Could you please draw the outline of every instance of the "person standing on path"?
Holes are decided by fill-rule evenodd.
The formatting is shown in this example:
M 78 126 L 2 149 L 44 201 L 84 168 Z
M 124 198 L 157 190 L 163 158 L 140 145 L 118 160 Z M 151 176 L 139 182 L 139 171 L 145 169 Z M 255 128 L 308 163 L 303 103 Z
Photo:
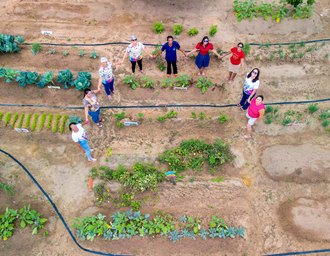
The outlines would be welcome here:
M 88 116 L 91 116 L 92 119 L 95 124 L 100 128 L 102 127 L 102 123 L 101 122 L 105 121 L 102 119 L 100 119 L 100 105 L 97 98 L 96 93 L 97 93 L 101 90 L 92 90 L 88 88 L 84 90 L 84 96 L 83 101 L 85 113 L 85 123 L 88 124 L 89 120 L 88 121 Z
M 245 79 L 243 88 L 242 97 L 240 103 L 236 105 L 242 110 L 246 110 L 249 106 L 251 102 L 251 101 L 256 94 L 257 90 L 259 87 L 260 83 L 259 79 L 260 71 L 258 68 L 254 68 L 250 73 L 248 73 Z
M 213 52 L 220 60 L 220 56 L 214 48 L 212 43 L 209 42 L 209 38 L 206 36 L 204 36 L 201 42 L 197 43 L 196 47 L 193 50 L 186 54 L 186 56 L 197 51 L 198 51 L 198 54 L 196 58 L 195 63 L 199 71 L 199 75 L 204 76 L 205 76 L 205 71 L 209 65 L 210 58 L 209 51 Z
M 248 121 L 246 126 L 247 134 L 243 137 L 246 138 L 251 138 L 252 128 L 252 126 L 256 123 L 258 119 L 260 119 L 264 116 L 265 112 L 265 107 L 263 102 L 263 98 L 264 99 L 262 95 L 258 95 L 255 99 L 252 100 L 250 105 L 246 114 L 246 116 L 248 119 Z
M 142 43 L 137 41 L 137 37 L 134 35 L 132 35 L 131 38 L 131 42 L 128 46 L 124 54 L 124 56 L 121 63 L 123 63 L 128 53 L 129 55 L 129 59 L 131 63 L 132 67 L 132 73 L 135 74 L 136 63 L 139 67 L 139 72 L 143 73 L 142 61 L 143 57 L 143 51 L 145 47 Z
M 106 57 L 101 57 L 100 62 L 101 60 L 101 65 L 99 69 L 99 75 L 100 77 L 98 83 L 98 92 L 100 89 L 102 83 L 104 87 L 104 89 L 110 101 L 112 98 L 111 94 L 113 94 L 115 93 L 114 81 L 114 78 L 112 66 L 116 66 L 120 64 L 120 63 L 110 63 Z
M 245 54 L 243 50 L 244 45 L 241 42 L 237 44 L 237 47 L 235 47 L 231 48 L 229 52 L 226 54 L 220 57 L 220 59 L 221 59 L 228 55 L 232 54 L 228 63 L 229 76 L 228 77 L 228 83 L 232 83 L 238 72 L 239 74 L 241 66 L 243 66 L 244 62 Z
M 155 58 L 159 55 L 164 51 L 166 52 L 165 57 L 167 64 L 167 77 L 171 77 L 170 76 L 172 73 L 172 66 L 173 68 L 173 73 L 176 78 L 178 72 L 177 67 L 177 56 L 176 52 L 177 50 L 181 51 L 186 57 L 186 54 L 184 50 L 182 50 L 178 42 L 173 40 L 173 35 L 172 37 L 171 35 L 167 37 L 167 41 L 166 43 L 162 45 L 161 51 L 157 54 L 152 57 Z
M 69 128 L 72 133 L 72 139 L 76 144 L 77 142 L 78 146 L 82 148 L 86 155 L 89 162 L 90 161 L 94 162 L 98 159 L 93 158 L 91 155 L 91 151 L 93 151 L 90 147 L 88 143 L 88 139 L 85 130 L 80 123 L 78 124 L 74 122 L 69 124 Z

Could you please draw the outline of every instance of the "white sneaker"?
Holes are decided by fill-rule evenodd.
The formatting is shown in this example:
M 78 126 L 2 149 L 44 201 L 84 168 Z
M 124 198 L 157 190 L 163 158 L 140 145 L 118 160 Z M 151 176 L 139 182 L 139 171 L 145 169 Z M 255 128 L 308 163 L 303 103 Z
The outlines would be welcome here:
M 93 158 L 92 158 L 87 161 L 92 161 L 93 162 L 97 161 L 97 159 Z

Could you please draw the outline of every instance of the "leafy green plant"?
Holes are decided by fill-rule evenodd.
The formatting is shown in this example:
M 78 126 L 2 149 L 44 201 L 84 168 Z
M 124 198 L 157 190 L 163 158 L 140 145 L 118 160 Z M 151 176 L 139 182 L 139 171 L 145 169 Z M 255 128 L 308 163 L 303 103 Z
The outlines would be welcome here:
M 128 85 L 132 88 L 131 89 L 135 90 L 138 87 L 140 87 L 140 83 L 138 81 L 136 76 L 134 75 L 126 75 L 123 81 L 123 83 Z
M 52 83 L 53 85 L 53 72 L 51 71 L 44 73 L 41 77 L 40 81 L 36 83 L 37 87 L 40 88 L 44 88 L 47 84 Z
M 322 126 L 325 128 L 327 128 L 330 124 L 330 110 L 328 109 L 329 110 L 325 110 L 320 114 L 319 118 L 321 121 Z
M 56 54 L 56 52 L 57 52 L 55 48 L 50 49 L 47 53 L 51 54 L 53 54 L 51 55 Z
M 7 209 L 3 215 L 0 215 L 0 239 L 4 240 L 5 241 L 13 235 L 14 227 L 14 223 L 18 215 L 17 210 L 5 208 Z
M 183 29 L 183 25 L 181 24 L 174 24 L 173 27 L 173 31 L 174 35 L 178 36 L 179 35 L 182 33 Z
M 212 178 L 211 180 L 212 182 L 216 182 L 219 183 L 224 181 L 224 177 L 223 176 L 219 176 L 219 177 Z
M 243 51 L 245 55 L 246 58 L 249 54 L 250 56 L 251 47 L 249 43 L 244 43 L 243 46 Z
M 118 121 L 116 122 L 116 126 L 120 129 L 124 127 L 124 124 L 122 122 Z
M 201 77 L 199 77 L 199 78 L 196 85 L 197 85 L 197 88 L 201 89 L 202 94 L 206 94 L 205 93 L 208 89 L 210 87 L 214 86 L 213 82 L 207 78 Z
M 166 68 L 164 60 L 158 56 L 156 60 L 156 64 L 157 68 L 161 71 L 164 71 Z
M 194 36 L 198 34 L 199 32 L 197 28 L 194 27 L 188 30 L 188 35 L 190 36 Z
M 39 74 L 35 72 L 25 71 L 20 71 L 18 76 L 16 77 L 16 81 L 17 81 L 20 87 L 25 87 L 27 85 L 36 84 L 37 81 L 39 77 Z
M 4 114 L 3 112 L 0 112 L 0 120 L 1 122 Z
M 33 113 L 32 120 L 32 124 L 31 122 L 30 127 L 31 131 L 35 131 L 36 129 L 37 123 L 39 116 L 36 112 L 34 115 Z
M 80 71 L 77 76 L 73 83 L 74 87 L 75 85 L 76 90 L 84 90 L 90 87 L 91 86 L 91 82 L 92 76 L 90 72 L 84 71 Z
M 271 124 L 273 120 L 272 115 L 271 113 L 267 113 L 265 116 L 264 123 L 267 124 Z
M 102 182 L 93 187 L 94 196 L 96 197 L 97 203 L 102 204 L 102 203 L 107 201 L 110 197 L 110 195 L 105 186 L 105 184 L 106 183 Z
M 8 112 L 7 112 L 4 117 L 4 124 L 7 126 L 9 123 L 11 119 L 12 113 Z
M 99 57 L 99 56 L 96 51 L 93 51 L 91 52 L 89 57 L 93 59 L 95 59 Z
M 295 7 L 296 7 L 304 2 L 302 1 L 304 0 L 286 0 L 287 3 Z
M 143 83 L 142 87 L 147 88 L 155 88 L 155 82 L 152 78 L 145 76 L 143 77 L 141 78 L 143 79 L 141 79 Z
M 153 52 L 152 50 L 151 55 L 156 55 L 160 53 L 161 51 L 161 47 L 162 46 L 159 45 L 155 46 Z
M 50 129 L 52 128 L 53 114 L 48 114 L 47 119 L 47 129 L 51 130 Z
M 11 83 L 14 79 L 15 81 L 16 76 L 18 72 L 19 71 L 9 68 L 0 68 L 0 78 L 6 78 L 5 82 L 7 83 Z
M 212 37 L 216 34 L 218 30 L 217 25 L 212 25 L 209 30 L 209 35 Z
M 311 115 L 312 114 L 316 112 L 319 110 L 319 106 L 316 104 L 309 104 L 308 107 L 308 111 Z
M 20 227 L 23 228 L 24 228 L 29 225 L 31 225 L 32 231 L 32 235 L 34 235 L 38 234 L 39 230 L 43 229 L 47 220 L 47 218 L 42 218 L 41 214 L 35 210 L 31 209 L 30 210 L 30 205 L 26 206 L 24 206 L 20 209 L 19 214 Z
M 23 127 L 27 129 L 30 127 L 30 123 L 32 115 L 32 113 L 28 113 L 25 118 L 25 121 Z
M 164 29 L 165 31 L 164 24 L 161 22 L 155 22 L 153 25 L 153 30 L 156 34 L 160 34 L 163 33 Z
M 73 84 L 73 75 L 69 69 L 65 70 L 60 70 L 58 73 L 57 82 L 63 84 L 65 89 L 69 88 L 68 87 L 68 86 L 72 86 Z
M 206 114 L 204 112 L 200 112 L 198 117 L 200 120 L 204 120 L 206 118 Z
M 216 140 L 213 144 L 208 144 L 201 140 L 185 140 L 187 141 L 182 141 L 180 145 L 176 148 L 166 150 L 166 151 L 159 156 L 159 162 L 168 164 L 170 169 L 176 172 L 180 172 L 184 171 L 188 169 L 197 170 L 197 171 L 202 169 L 203 165 L 207 162 L 212 172 L 215 167 L 221 166 L 224 163 L 232 160 L 233 156 L 229 149 L 229 146 L 220 140 Z
M 0 32 L 0 52 L 3 53 L 15 53 L 20 52 L 21 48 L 20 49 L 19 44 L 21 44 L 25 41 L 24 40 L 22 36 L 15 36 L 8 34 L 1 34 Z
M 115 113 L 114 116 L 114 118 L 118 121 L 120 121 L 126 118 L 126 113 L 123 111 L 119 113 Z
M 40 52 L 42 51 L 42 47 L 41 47 L 40 43 L 33 43 L 32 45 L 32 49 L 31 50 L 33 55 L 35 55 Z
M 175 80 L 172 78 L 165 78 L 161 83 L 162 87 L 173 87 L 175 83 Z
M 62 55 L 65 57 L 69 55 L 69 53 L 66 49 L 65 51 L 63 51 Z
M 0 190 L 2 190 L 6 192 L 6 193 L 10 195 L 14 195 L 14 187 L 11 185 L 1 182 L 0 183 Z
M 47 117 L 45 113 L 43 113 L 42 115 L 41 113 L 39 124 L 39 131 L 42 131 L 45 124 L 46 118 Z
M 162 116 L 158 116 L 157 119 L 159 122 L 163 122 L 167 119 L 169 119 L 176 118 L 178 114 L 178 113 L 172 110 L 171 111 Z
M 138 120 L 142 121 L 144 118 L 144 114 L 142 113 L 138 113 L 137 116 Z
M 230 120 L 230 118 L 227 114 L 223 113 L 221 113 L 218 118 L 218 122 L 221 124 L 222 124 Z
M 285 116 L 282 121 L 282 125 L 284 126 L 288 126 L 289 124 L 293 123 L 293 121 L 291 117 L 289 116 Z
M 197 114 L 195 112 L 191 112 L 191 115 L 193 119 L 197 119 Z
M 175 85 L 178 87 L 188 87 L 192 82 L 192 78 L 189 76 L 185 74 L 182 74 L 175 78 Z
M 79 53 L 79 57 L 84 57 L 85 55 L 85 51 L 84 50 L 80 50 Z

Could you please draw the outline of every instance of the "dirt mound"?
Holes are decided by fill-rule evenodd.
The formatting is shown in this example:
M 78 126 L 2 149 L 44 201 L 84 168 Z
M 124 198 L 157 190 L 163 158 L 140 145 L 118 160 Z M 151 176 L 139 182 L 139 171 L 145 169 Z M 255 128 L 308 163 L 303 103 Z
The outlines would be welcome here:
M 317 200 L 305 198 L 300 198 L 291 203 L 286 203 L 281 206 L 280 211 L 283 220 L 287 219 L 287 223 L 283 223 L 284 227 L 297 236 L 310 240 L 315 241 L 330 241 L 330 199 L 322 200 Z
M 262 158 L 262 165 L 267 173 L 272 179 L 277 180 L 291 181 L 299 183 L 305 183 L 323 181 L 330 181 L 330 177 L 329 173 L 330 167 L 330 159 L 329 157 L 330 151 L 322 148 L 316 145 L 310 145 L 306 144 L 304 145 L 295 146 L 289 145 L 278 145 L 267 148 L 263 153 Z

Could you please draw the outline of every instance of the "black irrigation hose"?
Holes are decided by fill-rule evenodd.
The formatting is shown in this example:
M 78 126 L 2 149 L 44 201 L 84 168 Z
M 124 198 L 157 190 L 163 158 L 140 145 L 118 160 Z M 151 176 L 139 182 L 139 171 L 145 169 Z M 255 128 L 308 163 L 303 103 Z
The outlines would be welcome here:
M 111 256 L 126 256 L 124 255 L 114 254 L 96 251 L 89 249 L 86 248 L 80 245 L 73 234 L 64 218 L 53 201 L 52 200 L 49 195 L 38 182 L 27 168 L 18 160 L 13 156 L 7 152 L 1 149 L 0 148 L 0 152 L 6 155 L 16 162 L 25 172 L 39 189 L 47 199 L 50 203 L 67 231 L 69 234 L 74 243 L 82 250 L 89 253 L 93 254 Z
M 268 254 L 264 256 L 280 256 L 297 255 L 303 255 L 310 254 L 321 253 L 330 252 L 330 249 L 322 249 L 318 250 L 305 251 L 297 252 L 290 252 L 284 253 L 272 254 Z
M 194 107 L 207 108 L 224 108 L 236 106 L 236 104 L 225 104 L 221 105 L 211 104 L 161 104 L 159 105 L 136 105 L 118 106 L 120 105 L 112 106 L 102 106 L 99 108 L 108 109 L 135 109 L 156 108 L 190 108 Z M 24 107 L 43 108 L 66 109 L 84 109 L 84 107 L 82 106 L 51 106 L 47 105 L 19 104 L 11 104 L 3 103 L 5 104 L 0 104 L 0 107 Z M 310 100 L 299 101 L 279 102 L 275 102 L 265 103 L 265 105 L 287 105 L 300 104 L 317 103 L 330 101 L 330 98 L 326 98 L 322 99 Z
M 93 47 L 111 45 L 127 45 L 131 43 L 127 42 L 107 42 L 105 43 L 91 43 L 87 44 L 75 43 L 40 43 L 40 45 L 53 46 L 74 46 L 85 47 L 91 46 Z M 250 46 L 263 46 L 267 45 L 271 46 L 280 45 L 287 45 L 304 43 L 305 44 L 315 43 L 322 42 L 329 42 L 330 38 L 325 38 L 327 39 L 321 39 L 305 41 L 295 42 L 274 43 L 249 43 Z M 149 46 L 162 46 L 161 44 L 145 43 L 144 44 L 144 45 Z M 32 45 L 33 43 L 26 42 L 25 45 Z

